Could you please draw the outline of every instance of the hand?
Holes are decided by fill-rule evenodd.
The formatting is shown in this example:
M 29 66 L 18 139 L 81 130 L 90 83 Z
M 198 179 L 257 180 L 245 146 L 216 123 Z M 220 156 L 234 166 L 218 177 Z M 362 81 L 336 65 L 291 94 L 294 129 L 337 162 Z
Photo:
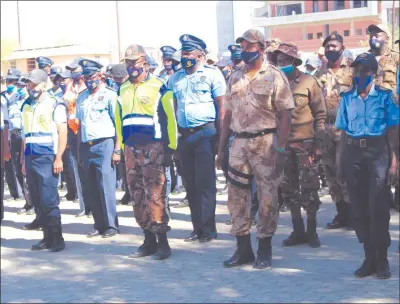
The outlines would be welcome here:
M 224 152 L 220 151 L 219 151 L 217 156 L 216 163 L 216 168 L 219 170 L 221 170 L 224 162 L 224 158 L 225 158 Z
M 172 153 L 170 152 L 166 152 L 164 153 L 163 162 L 163 166 L 166 167 L 170 167 L 172 164 Z
M 397 175 L 398 173 L 397 168 L 397 164 L 392 164 L 389 168 L 387 175 L 387 184 L 390 186 L 394 186 L 396 184 L 398 176 Z
M 173 152 L 173 157 L 175 161 L 179 162 L 180 158 L 180 156 L 178 150 L 177 150 Z
M 121 159 L 121 155 L 119 154 L 113 153 L 112 158 L 113 165 L 116 165 L 120 163 Z
M 61 158 L 57 158 L 57 156 L 53 164 L 53 170 L 54 174 L 58 174 L 62 172 L 63 170 L 63 163 Z

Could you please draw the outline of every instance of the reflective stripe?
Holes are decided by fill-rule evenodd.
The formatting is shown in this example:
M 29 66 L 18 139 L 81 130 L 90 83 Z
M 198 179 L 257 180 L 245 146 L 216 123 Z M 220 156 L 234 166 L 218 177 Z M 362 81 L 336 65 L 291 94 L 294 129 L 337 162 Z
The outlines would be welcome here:
M 29 136 L 31 137 L 26 137 L 26 143 L 53 143 L 53 139 L 52 136 Z
M 123 126 L 132 125 L 138 125 L 153 126 L 154 124 L 153 118 L 147 117 L 131 117 L 123 120 Z

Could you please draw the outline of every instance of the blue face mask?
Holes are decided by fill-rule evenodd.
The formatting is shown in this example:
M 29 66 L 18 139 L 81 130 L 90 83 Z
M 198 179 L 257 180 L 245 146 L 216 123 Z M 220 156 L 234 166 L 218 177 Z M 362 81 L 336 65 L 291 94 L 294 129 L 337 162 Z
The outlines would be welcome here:
M 195 58 L 191 59 L 184 57 L 181 58 L 181 63 L 183 68 L 190 68 L 196 65 L 197 62 Z
M 172 68 L 174 71 L 175 72 L 181 69 L 182 67 L 182 65 L 180 64 L 178 65 L 176 65 L 172 66 Z
M 131 66 L 130 65 L 127 69 L 128 74 L 134 78 L 136 78 L 141 75 L 144 71 L 144 69 L 142 68 L 135 68 Z
M 13 84 L 9 85 L 7 87 L 7 93 L 10 94 L 12 93 L 15 87 L 15 85 Z
M 287 75 L 291 75 L 294 71 L 294 68 L 292 64 L 288 65 L 279 67 L 280 70 Z
M 108 87 L 112 87 L 115 82 L 112 80 L 114 79 L 108 78 L 106 79 L 106 83 Z
M 172 64 L 167 64 L 169 65 L 164 65 L 165 69 L 167 70 L 171 70 L 172 68 Z
M 63 91 L 64 94 L 66 90 L 66 85 L 64 84 L 59 84 L 59 88 Z
M 354 77 L 354 80 L 360 90 L 365 90 L 366 87 L 372 82 L 373 78 L 373 76 L 371 75 L 362 75 L 358 77 Z
M 373 37 L 369 41 L 370 48 L 375 50 L 380 49 L 384 46 L 385 42 L 386 41 L 378 40 L 377 38 Z
M 19 96 L 20 100 L 24 98 L 26 96 L 26 92 L 24 88 L 19 88 L 18 87 L 17 92 Z
M 252 52 L 244 52 L 244 50 L 241 54 L 241 57 L 246 64 L 252 63 L 258 59 L 260 55 L 258 51 Z
M 91 81 L 85 81 L 86 86 L 90 91 L 95 89 L 100 83 L 100 81 L 98 80 L 95 80 Z

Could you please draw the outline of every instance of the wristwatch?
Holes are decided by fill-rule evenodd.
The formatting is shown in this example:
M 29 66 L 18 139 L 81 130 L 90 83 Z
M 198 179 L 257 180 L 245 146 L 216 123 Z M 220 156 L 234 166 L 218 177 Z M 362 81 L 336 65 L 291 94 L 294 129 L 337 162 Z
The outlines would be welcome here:
M 121 150 L 120 149 L 118 150 L 113 150 L 113 153 L 117 155 L 121 155 Z

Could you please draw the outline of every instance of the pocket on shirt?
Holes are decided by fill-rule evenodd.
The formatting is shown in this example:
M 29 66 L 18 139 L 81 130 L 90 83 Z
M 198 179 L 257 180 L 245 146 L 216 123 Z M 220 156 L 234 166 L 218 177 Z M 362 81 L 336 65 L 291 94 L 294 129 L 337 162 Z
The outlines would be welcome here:
M 252 102 L 253 102 L 255 106 L 263 108 L 265 108 L 265 105 L 270 111 L 273 107 L 272 106 L 272 101 L 271 97 L 273 92 L 272 89 L 266 86 L 262 86 L 264 87 L 256 87 L 252 88 L 253 96 Z
M 396 75 L 397 69 L 393 66 L 388 66 L 384 68 L 383 73 L 384 71 L 383 78 L 383 82 L 388 83 L 392 85 L 394 85 L 396 82 Z
M 200 83 L 195 85 L 195 93 L 198 97 L 200 102 L 208 102 L 212 101 L 211 93 L 209 84 L 204 83 Z

